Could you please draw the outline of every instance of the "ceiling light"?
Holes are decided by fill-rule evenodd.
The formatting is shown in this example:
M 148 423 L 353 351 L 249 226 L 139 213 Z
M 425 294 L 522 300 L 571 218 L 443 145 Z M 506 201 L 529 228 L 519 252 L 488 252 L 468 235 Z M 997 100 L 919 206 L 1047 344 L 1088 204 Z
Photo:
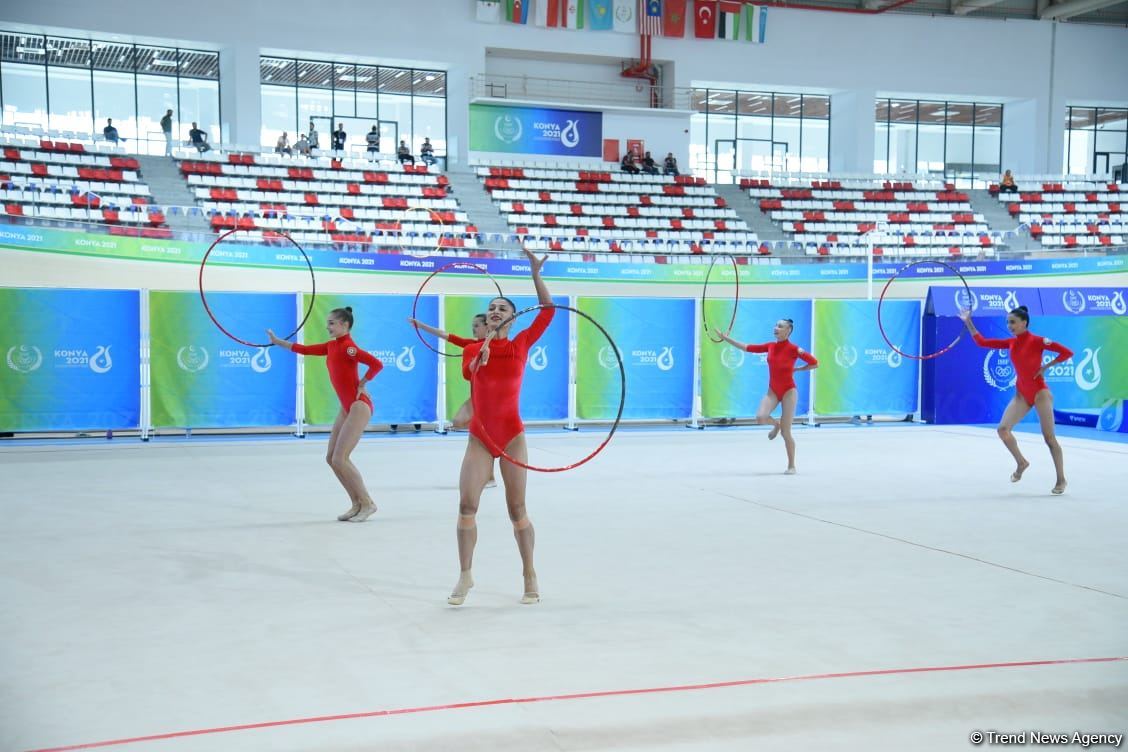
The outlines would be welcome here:
M 436 77 L 433 75 L 426 75 L 425 80 L 429 82 L 435 80 Z
M 29 54 L 44 55 L 45 53 L 43 49 L 39 48 L 33 48 L 18 46 L 15 50 L 20 53 Z
M 177 65 L 177 61 L 170 61 L 159 59 L 153 59 L 150 64 L 156 66 L 175 67 Z

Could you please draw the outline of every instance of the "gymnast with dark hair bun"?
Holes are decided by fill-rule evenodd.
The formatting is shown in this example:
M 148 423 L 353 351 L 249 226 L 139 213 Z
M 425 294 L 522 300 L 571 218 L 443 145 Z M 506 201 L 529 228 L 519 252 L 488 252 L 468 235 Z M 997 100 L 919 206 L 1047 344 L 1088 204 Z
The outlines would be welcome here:
M 1065 346 L 1029 332 L 1029 314 L 1026 306 L 1018 306 L 1007 315 L 1007 328 L 1015 337 L 1004 339 L 985 338 L 977 330 L 971 319 L 971 310 L 963 309 L 960 316 L 977 345 L 984 348 L 1009 350 L 1016 375 L 1016 391 L 997 428 L 997 433 L 1016 461 L 1017 467 L 1010 477 L 1011 482 L 1018 482 L 1030 464 L 1022 454 L 1012 430 L 1026 415 L 1032 407 L 1036 410 L 1045 442 L 1049 448 L 1056 472 L 1056 482 L 1051 492 L 1056 495 L 1064 493 L 1067 483 L 1064 473 L 1063 451 L 1055 436 L 1052 394 L 1043 376 L 1046 368 L 1065 361 L 1073 356 L 1073 352 Z M 1057 353 L 1058 357 L 1043 365 L 1043 352 L 1047 350 Z
M 758 423 L 773 425 L 768 437 L 770 441 L 782 432 L 789 465 L 785 473 L 793 476 L 796 472 L 795 459 L 795 444 L 791 431 L 798 398 L 797 388 L 793 373 L 815 369 L 818 365 L 817 358 L 788 340 L 794 328 L 793 319 L 787 318 L 778 320 L 773 330 L 775 341 L 761 344 L 745 344 L 732 339 L 727 332 L 720 333 L 721 337 L 731 345 L 751 353 L 766 353 L 769 370 L 769 387 L 760 404 L 757 414 Z M 780 418 L 777 422 L 770 415 L 777 404 L 782 405 Z M 807 365 L 795 369 L 795 362 L 801 358 Z
M 267 330 L 271 343 L 302 355 L 325 356 L 331 383 L 341 403 L 341 408 L 332 428 L 325 458 L 351 499 L 351 508 L 337 517 L 339 521 L 363 522 L 378 509 L 367 490 L 362 476 L 350 457 L 373 413 L 373 404 L 366 390 L 366 384 L 380 372 L 383 366 L 379 359 L 358 347 L 350 335 L 354 320 L 351 306 L 332 310 L 328 317 L 326 327 L 332 339 L 320 344 L 304 345 L 280 339 L 271 330 Z M 358 364 L 365 364 L 369 368 L 362 380 L 358 375 Z

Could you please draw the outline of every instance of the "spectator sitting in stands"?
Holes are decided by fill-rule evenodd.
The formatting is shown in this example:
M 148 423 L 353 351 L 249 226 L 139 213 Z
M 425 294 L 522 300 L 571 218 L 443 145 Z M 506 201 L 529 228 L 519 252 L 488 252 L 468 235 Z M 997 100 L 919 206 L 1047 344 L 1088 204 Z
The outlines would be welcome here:
M 297 142 L 295 143 L 294 148 L 300 155 L 309 156 L 311 152 L 310 144 L 305 134 L 301 134 Z
M 120 138 L 118 132 L 117 128 L 112 125 L 112 119 L 107 119 L 107 124 L 103 130 L 104 138 L 108 141 L 115 143 L 126 140 Z
M 1011 171 L 1009 169 L 1005 171 L 1000 182 L 999 189 L 1000 193 L 1006 192 L 1017 193 L 1018 191 L 1016 183 Z
M 347 139 L 347 135 L 344 129 L 343 124 L 339 123 L 338 128 L 332 135 L 332 147 L 334 151 L 344 151 Z
M 646 151 L 642 160 L 642 169 L 644 173 L 655 175 L 659 174 L 658 168 L 649 151 Z
M 292 155 L 292 150 L 288 141 L 288 134 L 284 131 L 277 141 L 275 149 L 276 153 L 290 155 Z
M 676 176 L 680 175 L 677 165 L 676 159 L 671 152 L 667 154 L 664 163 L 663 174 Z
M 308 141 L 310 150 L 315 150 L 320 148 L 319 141 L 319 134 L 315 127 L 314 123 L 311 119 L 309 130 Z
M 401 164 L 410 161 L 414 166 L 415 160 L 404 140 L 401 140 L 399 145 L 396 151 L 397 157 Z
M 367 152 L 370 159 L 374 160 L 378 159 L 377 155 L 380 150 L 380 136 L 377 125 L 373 125 L 370 131 L 366 136 L 367 148 Z
M 630 153 L 625 153 L 621 161 L 621 171 L 633 174 L 639 174 L 640 170 L 633 163 Z
M 211 148 L 208 142 L 208 137 L 206 132 L 199 128 L 196 122 L 192 122 L 192 128 L 189 133 L 190 140 L 193 146 L 197 149 L 199 153 L 208 152 Z
M 428 165 L 432 165 L 435 164 L 436 160 L 433 154 L 434 148 L 429 139 L 428 136 L 420 148 L 420 156 L 422 161 Z

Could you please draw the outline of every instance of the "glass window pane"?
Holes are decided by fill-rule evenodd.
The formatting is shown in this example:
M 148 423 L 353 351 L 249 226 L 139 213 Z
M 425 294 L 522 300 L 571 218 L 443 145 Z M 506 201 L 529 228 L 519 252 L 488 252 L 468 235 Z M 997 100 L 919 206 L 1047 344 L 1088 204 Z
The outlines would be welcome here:
M 328 139 L 329 125 L 329 120 L 332 116 L 332 93 L 325 89 L 301 87 L 298 90 L 298 118 L 296 126 L 307 133 L 312 118 L 328 118 L 316 122 L 318 133 L 319 149 L 328 149 L 332 146 Z
M 396 123 L 399 140 L 403 140 L 411 145 L 413 139 L 412 134 L 413 129 L 411 95 L 394 95 L 381 93 L 379 102 L 380 112 L 380 120 L 384 122 L 392 122 Z M 385 141 L 397 138 L 389 132 L 382 130 L 381 148 L 385 152 L 393 152 L 399 141 L 390 145 Z
M 736 114 L 735 103 L 736 97 L 735 92 L 711 90 L 709 97 L 708 110 L 710 113 L 731 114 Z M 769 99 L 769 109 L 770 107 L 770 97 Z
M 713 159 L 705 147 L 706 139 L 706 116 L 702 114 L 695 114 L 691 116 L 690 126 L 689 167 L 694 176 L 712 179 Z M 695 90 L 694 95 L 701 94 L 700 103 L 704 107 L 704 90 Z M 620 150 L 625 145 L 620 144 Z
M 138 136 L 134 87 L 134 73 L 102 71 L 94 71 L 95 136 L 100 138 L 107 123 L 107 119 L 112 119 L 120 137 L 126 139 L 127 147 L 132 148 Z
M 738 92 L 737 95 L 739 114 L 744 115 L 765 115 L 770 116 L 772 113 L 772 96 L 770 93 Z
M 942 123 L 946 122 L 947 107 L 946 103 L 940 102 L 918 102 L 918 121 L 921 123 Z
M 889 172 L 895 174 L 911 173 L 916 171 L 917 158 L 916 145 L 916 125 L 896 122 L 890 125 L 889 136 L 889 159 L 890 165 Z
M 1001 134 L 1001 128 L 985 127 L 976 127 L 975 131 L 974 156 L 974 163 L 973 167 L 975 180 L 989 182 L 997 180 L 1001 174 L 1000 156 Z
M 145 75 L 137 75 L 138 138 L 142 141 L 142 152 L 150 154 L 164 154 L 163 133 L 159 122 L 167 110 L 173 110 L 173 133 L 176 140 L 186 139 L 190 125 L 185 124 L 177 111 L 177 95 L 176 80 L 165 76 Z
M 737 122 L 738 137 L 742 139 L 753 139 L 762 140 L 766 142 L 772 140 L 772 117 L 738 117 Z M 798 140 L 796 135 L 796 150 L 798 150 Z M 715 125 L 714 121 L 710 119 L 710 126 Z
M 1109 131 L 1097 130 L 1096 134 L 1095 149 L 1096 152 L 1124 152 L 1126 149 L 1126 141 L 1128 141 L 1128 134 L 1123 131 Z
M 297 113 L 294 88 L 282 86 L 262 85 L 261 90 L 262 108 L 261 145 L 273 147 L 282 132 L 294 133 L 298 126 Z M 323 149 L 327 147 L 326 134 L 321 134 L 321 145 Z
M 800 144 L 801 122 L 798 117 L 776 117 L 772 138 L 773 143 L 772 160 L 773 169 L 782 169 L 792 171 L 800 170 L 801 161 Z M 781 150 L 783 159 L 782 164 L 780 162 Z
M 829 120 L 830 116 L 830 98 L 826 96 L 812 95 L 803 95 L 802 100 L 802 114 L 804 119 L 810 118 L 817 119 Z
M 0 57 L 4 62 L 22 62 L 32 64 L 44 65 L 46 61 L 46 40 L 44 36 L 39 35 L 5 33 L 0 35 Z
M 889 100 L 884 100 L 880 99 L 875 101 L 875 122 L 884 123 L 888 121 L 890 112 L 890 104 Z
M 91 108 L 90 73 L 88 69 L 69 68 L 50 66 L 47 74 L 50 108 L 49 129 L 79 133 L 86 135 L 92 132 Z M 132 105 L 128 112 L 121 113 L 128 116 L 132 114 Z
M 912 101 L 890 100 L 890 118 L 893 122 L 910 123 L 917 123 L 917 102 Z
M 411 78 L 409 70 L 397 68 L 381 68 L 379 78 L 379 92 L 410 94 L 411 90 Z
M 413 139 L 410 143 L 413 154 L 417 155 L 425 137 L 430 139 L 436 156 L 446 156 L 448 152 L 445 137 L 445 125 L 446 109 L 445 99 L 434 97 L 416 97 L 414 101 L 413 122 Z
M 1068 149 L 1067 170 L 1069 174 L 1078 174 L 1083 175 L 1088 174 L 1092 171 L 1093 153 L 1093 143 L 1094 133 L 1090 130 L 1070 130 L 1068 134 Z
M 335 65 L 334 92 L 334 109 L 337 116 L 351 117 L 356 115 L 355 106 L 355 65 Z
M 266 57 L 261 57 L 260 62 L 260 80 L 262 84 L 285 85 L 292 85 L 296 84 L 297 68 L 297 62 L 291 59 Z
M 777 118 L 784 117 L 800 117 L 800 111 L 801 97 L 798 95 L 792 95 L 776 94 L 773 98 L 773 110 L 774 114 Z
M 136 46 L 136 54 L 137 72 L 157 75 L 176 76 L 178 65 L 177 51 L 172 48 L 141 46 Z
M 182 78 L 195 78 L 219 81 L 219 53 L 188 50 L 178 50 L 179 58 L 179 73 Z
M 975 125 L 1002 126 L 1003 105 L 975 104 Z
M 443 96 L 445 92 L 445 74 L 439 71 L 416 71 L 416 79 L 413 92 L 416 97 L 423 96 Z
M 2 76 L 3 106 L 3 121 L 5 125 L 15 125 L 43 129 L 47 128 L 46 72 L 42 65 L 32 65 L 10 62 L 4 62 L 0 68 Z
M 944 171 L 944 126 L 921 122 L 919 126 L 918 135 L 917 172 L 942 175 Z M 935 117 L 934 113 L 929 117 Z
M 829 140 L 830 124 L 828 120 L 815 119 L 811 120 L 804 118 L 802 122 L 802 149 L 801 170 L 809 172 L 824 172 L 829 170 Z
M 379 111 L 378 95 L 374 92 L 362 92 L 358 91 L 356 95 L 357 117 L 370 119 L 374 121 L 378 119 Z
M 971 180 L 972 175 L 973 152 L 972 147 L 972 134 L 973 128 L 969 126 L 949 125 L 947 129 L 946 140 L 945 175 L 950 178 Z
M 210 143 L 215 144 L 221 142 L 219 103 L 219 82 L 199 79 L 181 79 L 179 93 L 181 122 L 197 122 L 200 128 L 207 131 Z M 291 98 L 293 90 L 289 89 Z
M 1092 108 L 1084 108 L 1074 107 L 1069 109 L 1069 120 L 1068 127 L 1071 129 L 1081 129 L 1092 128 L 1096 121 L 1096 110 Z
M 697 112 L 705 112 L 707 108 L 708 90 L 704 89 L 692 89 L 690 95 L 690 108 Z
M 50 66 L 61 66 L 89 70 L 91 65 L 90 42 L 86 40 L 52 37 L 48 37 L 46 62 Z
M 945 111 L 948 125 L 972 125 L 974 122 L 973 113 L 974 105 L 970 103 L 960 103 L 950 102 L 946 104 Z
M 1128 110 L 1122 109 L 1099 109 L 1097 115 L 1097 121 L 1096 128 L 1099 130 L 1117 130 L 1121 131 L 1128 130 Z

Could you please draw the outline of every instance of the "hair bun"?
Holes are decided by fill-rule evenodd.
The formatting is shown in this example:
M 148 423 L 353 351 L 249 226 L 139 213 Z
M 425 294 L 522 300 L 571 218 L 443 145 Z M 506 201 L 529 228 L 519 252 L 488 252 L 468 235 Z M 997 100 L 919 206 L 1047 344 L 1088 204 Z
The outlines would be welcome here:
M 346 306 L 345 309 L 347 311 L 352 314 L 353 310 L 351 306 Z
M 1028 307 L 1024 305 L 1021 305 L 1015 308 L 1016 311 L 1028 312 Z

